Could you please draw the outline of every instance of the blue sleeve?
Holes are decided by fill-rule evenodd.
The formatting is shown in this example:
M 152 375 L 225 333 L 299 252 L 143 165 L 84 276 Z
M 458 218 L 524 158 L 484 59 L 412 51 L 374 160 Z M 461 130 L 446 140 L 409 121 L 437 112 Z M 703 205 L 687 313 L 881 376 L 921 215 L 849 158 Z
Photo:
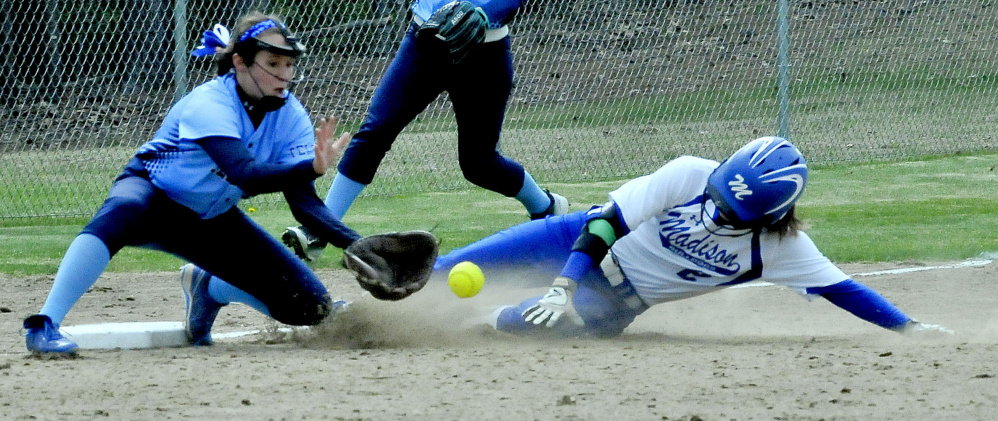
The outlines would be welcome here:
M 888 301 L 881 295 L 869 287 L 851 279 L 846 280 L 829 286 L 807 288 L 807 293 L 820 295 L 835 305 L 846 310 L 862 319 L 888 329 L 900 331 L 911 318 L 906 315 L 899 309 Z
M 523 5 L 523 0 L 492 0 L 480 6 L 489 18 L 490 27 L 497 28 L 509 23 L 515 16 L 517 12 Z
M 316 193 L 312 183 L 301 183 L 295 187 L 284 190 L 284 195 L 289 205 L 294 218 L 311 232 L 330 244 L 339 248 L 343 249 L 362 237 L 335 217 L 319 198 Z
M 320 176 L 314 171 L 311 160 L 300 161 L 294 164 L 281 164 L 263 163 L 256 161 L 240 139 L 228 137 L 208 137 L 196 140 L 224 173 L 228 182 L 238 187 L 248 196 L 285 190 L 288 185 L 305 184 Z
M 586 273 L 593 269 L 595 265 L 591 257 L 587 254 L 580 251 L 573 251 L 569 256 L 559 276 L 567 277 L 578 282 L 582 280 Z

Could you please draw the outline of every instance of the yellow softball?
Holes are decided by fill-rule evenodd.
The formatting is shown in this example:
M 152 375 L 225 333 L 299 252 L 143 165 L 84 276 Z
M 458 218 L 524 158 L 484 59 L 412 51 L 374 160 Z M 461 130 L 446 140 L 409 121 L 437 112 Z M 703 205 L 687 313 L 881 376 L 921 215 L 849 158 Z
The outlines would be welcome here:
M 471 262 L 467 261 L 463 261 L 454 266 L 449 272 L 448 281 L 450 287 L 454 294 L 462 298 L 469 298 L 478 294 L 481 290 L 484 284 L 485 279 L 482 271 L 478 266 Z

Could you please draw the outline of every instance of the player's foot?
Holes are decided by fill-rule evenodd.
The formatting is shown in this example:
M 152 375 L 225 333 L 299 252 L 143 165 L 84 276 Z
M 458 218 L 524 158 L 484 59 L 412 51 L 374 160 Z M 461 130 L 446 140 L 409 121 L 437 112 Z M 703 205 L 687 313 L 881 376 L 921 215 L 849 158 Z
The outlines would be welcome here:
M 71 356 L 75 355 L 78 347 L 76 343 L 62 336 L 59 330 L 59 326 L 53 323 L 50 317 L 45 315 L 38 314 L 27 317 L 24 321 L 23 326 L 27 331 L 26 338 L 26 347 L 33 355 L 40 356 Z
M 302 225 L 297 227 L 288 227 L 282 235 L 282 240 L 284 244 L 293 250 L 298 257 L 307 262 L 313 262 L 317 261 L 326 247 L 326 243 L 317 237 L 313 235 Z
M 332 307 L 333 313 L 341 313 L 347 311 L 352 303 L 344 300 L 338 300 L 333 302 Z
M 223 305 L 212 299 L 208 291 L 208 285 L 211 275 L 193 264 L 186 264 L 181 269 L 181 283 L 185 295 L 186 307 L 186 316 L 184 322 L 185 333 L 189 342 L 195 346 L 208 346 L 212 345 L 211 331 L 214 321 Z
M 348 312 L 352 302 L 341 300 L 337 300 L 331 303 L 331 310 L 329 314 L 325 320 L 328 321 L 334 320 L 336 317 L 343 313 Z
M 548 190 L 545 191 L 551 200 L 551 203 L 547 209 L 540 213 L 530 215 L 531 220 L 542 219 L 548 216 L 561 215 L 567 214 L 569 210 L 569 202 L 565 197 L 551 192 Z
M 468 318 L 461 322 L 460 327 L 463 330 L 481 330 L 485 328 L 493 331 L 497 330 L 498 320 L 503 311 L 509 308 L 513 308 L 516 306 L 507 305 L 500 306 L 487 313 L 475 315 Z

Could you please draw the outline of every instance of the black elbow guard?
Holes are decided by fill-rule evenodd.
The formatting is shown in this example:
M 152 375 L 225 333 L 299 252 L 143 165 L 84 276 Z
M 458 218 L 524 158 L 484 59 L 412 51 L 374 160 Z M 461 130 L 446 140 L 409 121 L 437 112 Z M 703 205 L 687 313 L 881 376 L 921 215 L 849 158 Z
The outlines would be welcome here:
M 583 231 L 572 246 L 572 251 L 577 251 L 582 252 L 589 256 L 594 262 L 600 262 L 609 250 L 610 245 L 605 242 L 604 239 L 594 234 L 589 232 L 587 228 L 584 228 Z
M 602 207 L 600 215 L 588 221 L 581 234 L 573 245 L 572 250 L 582 252 L 586 254 L 595 262 L 601 261 L 612 245 L 619 237 L 623 235 L 623 229 L 620 225 L 615 206 L 612 203 Z

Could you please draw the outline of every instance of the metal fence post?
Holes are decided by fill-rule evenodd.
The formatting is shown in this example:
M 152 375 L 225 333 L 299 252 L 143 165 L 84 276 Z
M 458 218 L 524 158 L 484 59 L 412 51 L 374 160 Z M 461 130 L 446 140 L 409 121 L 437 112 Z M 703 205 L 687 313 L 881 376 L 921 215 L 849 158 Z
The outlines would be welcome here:
M 176 0 L 173 14 L 175 26 L 174 37 L 174 46 L 173 63 L 174 67 L 173 76 L 173 81 L 175 89 L 174 93 L 173 102 L 176 102 L 185 95 L 187 87 L 187 69 L 188 65 L 187 44 L 187 0 Z
M 788 18 L 788 11 L 789 9 L 788 0 L 778 0 L 777 5 L 777 29 L 778 35 L 777 39 L 778 49 L 778 105 L 779 109 L 778 120 L 778 135 L 785 138 L 789 139 L 789 131 L 788 127 L 789 123 L 789 80 L 788 69 L 790 65 L 788 55 L 789 48 L 788 29 L 789 25 Z

